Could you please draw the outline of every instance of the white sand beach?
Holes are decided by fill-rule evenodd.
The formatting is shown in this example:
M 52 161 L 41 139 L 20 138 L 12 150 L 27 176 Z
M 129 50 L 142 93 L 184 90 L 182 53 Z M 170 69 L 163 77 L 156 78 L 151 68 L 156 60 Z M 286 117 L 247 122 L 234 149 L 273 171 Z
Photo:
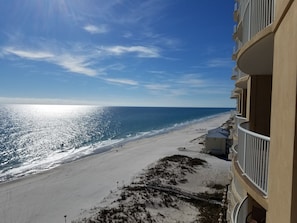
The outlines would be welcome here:
M 11 182 L 0 184 L 0 223 L 64 223 L 66 214 L 68 223 L 80 217 L 81 213 L 94 207 L 102 205 L 102 200 L 110 194 L 110 191 L 116 190 L 119 185 L 128 184 L 147 167 L 162 157 L 176 154 L 180 154 L 198 157 L 207 161 L 209 165 L 213 170 L 210 176 L 210 172 L 202 171 L 197 179 L 197 184 L 188 188 L 188 190 L 203 191 L 203 185 L 205 185 L 213 180 L 217 180 L 223 183 L 227 183 L 227 174 L 229 166 L 229 162 L 199 152 L 198 143 L 193 143 L 193 139 L 205 134 L 207 130 L 218 127 L 229 119 L 230 114 L 224 114 L 190 126 L 164 134 L 131 142 L 107 152 L 87 157 L 58 167 L 52 170 Z

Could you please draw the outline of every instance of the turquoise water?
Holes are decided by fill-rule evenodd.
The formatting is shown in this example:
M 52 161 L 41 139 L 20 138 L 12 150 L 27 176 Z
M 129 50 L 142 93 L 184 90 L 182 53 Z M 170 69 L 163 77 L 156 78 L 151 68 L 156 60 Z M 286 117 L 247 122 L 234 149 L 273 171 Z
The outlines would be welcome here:
M 222 113 L 230 111 L 232 108 L 166 108 L 144 107 L 110 107 L 88 106 L 60 105 L 0 105 L 0 181 L 5 181 L 46 170 L 67 162 L 75 160 L 85 156 L 104 152 L 109 150 L 114 146 L 143 137 L 147 137 L 165 132 Z

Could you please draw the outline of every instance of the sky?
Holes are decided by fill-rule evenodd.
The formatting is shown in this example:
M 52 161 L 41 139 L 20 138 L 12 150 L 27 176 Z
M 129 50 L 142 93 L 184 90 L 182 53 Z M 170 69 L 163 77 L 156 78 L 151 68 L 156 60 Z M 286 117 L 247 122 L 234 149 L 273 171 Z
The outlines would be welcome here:
M 105 106 L 163 106 L 186 107 L 235 107 L 235 102 L 230 97 L 234 84 L 230 79 L 234 63 L 231 58 L 234 44 L 232 38 L 234 1 L 210 0 L 2 0 L 0 6 L 0 103 L 83 104 L 93 104 Z

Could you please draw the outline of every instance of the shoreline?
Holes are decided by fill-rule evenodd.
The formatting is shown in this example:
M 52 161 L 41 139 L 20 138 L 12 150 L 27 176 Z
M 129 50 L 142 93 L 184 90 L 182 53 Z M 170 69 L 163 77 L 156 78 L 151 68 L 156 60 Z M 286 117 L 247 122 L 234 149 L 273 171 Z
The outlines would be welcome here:
M 202 135 L 198 130 L 203 129 L 207 130 L 218 127 L 229 119 L 230 114 L 228 113 L 210 119 L 159 135 L 144 138 L 128 142 L 121 146 L 113 149 L 107 152 L 85 157 L 62 165 L 48 171 L 37 174 L 12 181 L 6 182 L 0 184 L 0 217 L 5 222 L 29 222 L 33 223 L 41 222 L 45 223 L 56 222 L 63 222 L 64 215 L 68 216 L 67 220 L 69 222 L 78 218 L 82 211 L 89 210 L 98 205 L 108 195 L 110 191 L 117 188 L 117 181 L 125 184 L 131 182 L 133 178 L 149 165 L 155 162 L 162 157 L 184 152 L 177 149 L 181 147 L 191 148 L 190 141 Z
M 147 132 L 143 132 L 143 134 L 139 133 L 139 134 L 131 137 L 116 139 L 114 139 L 115 142 L 107 145 L 90 150 L 94 146 L 87 146 L 89 149 L 85 150 L 79 150 L 72 154 L 68 154 L 68 157 L 64 157 L 51 163 L 40 163 L 35 166 L 31 167 L 22 166 L 9 170 L 8 172 L 12 171 L 15 172 L 14 175 L 9 173 L 8 174 L 4 174 L 0 176 L 0 185 L 4 183 L 11 182 L 28 177 L 46 172 L 58 167 L 90 156 L 94 156 L 110 152 L 115 149 L 118 149 L 129 143 L 132 143 L 136 141 L 154 137 L 183 129 L 188 127 L 192 125 L 196 125 L 202 122 L 206 122 L 212 119 L 226 114 L 230 114 L 230 110 L 229 112 L 225 112 L 201 118 L 194 120 L 176 124 L 172 125 L 172 126 L 161 129 L 152 130 Z M 19 168 L 24 169 L 21 171 L 15 171 Z

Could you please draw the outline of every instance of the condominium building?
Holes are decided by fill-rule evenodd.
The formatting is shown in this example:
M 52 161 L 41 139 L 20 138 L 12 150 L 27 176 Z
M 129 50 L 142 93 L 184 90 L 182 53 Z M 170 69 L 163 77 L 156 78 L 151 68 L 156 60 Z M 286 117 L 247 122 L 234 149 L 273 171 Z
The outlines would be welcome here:
M 235 118 L 233 136 L 233 144 L 230 155 L 232 159 L 230 174 L 231 181 L 228 194 L 229 203 L 227 215 L 229 222 L 236 223 L 254 222 L 283 223 L 297 223 L 297 217 L 297 95 L 297 1 L 291 0 L 235 0 L 234 17 L 235 23 L 233 36 L 236 46 L 232 55 L 236 63 L 231 79 L 235 80 L 235 87 L 230 96 L 237 101 L 237 114 Z

